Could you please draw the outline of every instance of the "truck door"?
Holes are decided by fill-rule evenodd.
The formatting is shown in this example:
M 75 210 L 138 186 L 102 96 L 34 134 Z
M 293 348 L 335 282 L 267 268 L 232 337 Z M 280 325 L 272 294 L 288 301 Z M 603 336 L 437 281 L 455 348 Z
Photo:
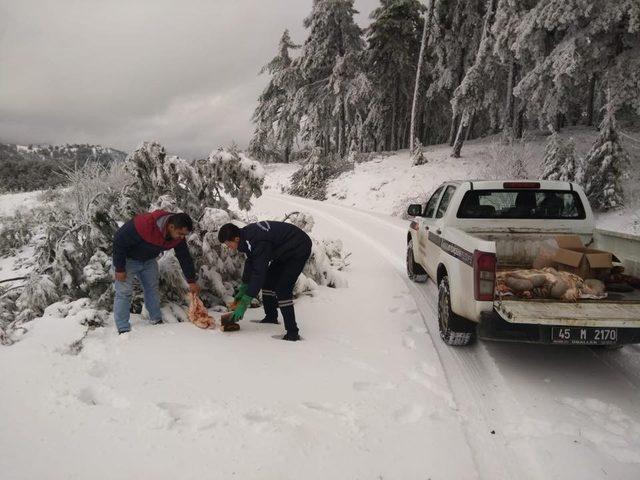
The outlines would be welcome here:
M 456 189 L 455 185 L 447 185 L 442 195 L 435 213 L 435 217 L 432 221 L 428 232 L 425 250 L 425 255 L 429 260 L 424 263 L 429 267 L 426 272 L 435 280 L 437 272 L 437 259 L 440 253 L 440 239 L 442 235 L 442 219 L 445 214 Z
M 423 215 L 418 222 L 419 224 L 417 254 L 416 260 L 425 267 L 427 266 L 427 259 L 426 252 L 428 241 L 428 236 L 430 229 L 433 225 L 435 220 L 434 218 L 439 200 L 444 189 L 444 184 L 434 192 L 426 204 L 423 211 Z

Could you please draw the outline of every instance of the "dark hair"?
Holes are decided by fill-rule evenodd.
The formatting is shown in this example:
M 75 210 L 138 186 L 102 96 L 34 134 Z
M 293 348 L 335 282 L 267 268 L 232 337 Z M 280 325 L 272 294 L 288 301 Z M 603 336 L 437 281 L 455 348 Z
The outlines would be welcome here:
M 224 243 L 226 241 L 231 241 L 240 236 L 240 228 L 236 225 L 232 223 L 227 223 L 220 228 L 218 235 L 218 239 L 220 243 Z
M 184 213 L 177 213 L 171 215 L 168 220 L 167 223 L 179 229 L 186 228 L 191 232 L 193 231 L 193 222 L 191 218 L 188 214 Z

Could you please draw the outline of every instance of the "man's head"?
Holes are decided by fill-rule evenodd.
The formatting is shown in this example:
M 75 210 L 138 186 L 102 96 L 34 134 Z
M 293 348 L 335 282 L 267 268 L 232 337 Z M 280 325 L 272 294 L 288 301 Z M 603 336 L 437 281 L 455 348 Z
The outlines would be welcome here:
M 168 220 L 166 228 L 168 236 L 172 239 L 176 240 L 180 239 L 184 239 L 189 233 L 193 231 L 193 222 L 189 215 L 185 213 L 177 213 L 171 215 Z
M 240 228 L 236 225 L 232 223 L 228 223 L 222 226 L 218 234 L 218 238 L 220 242 L 225 244 L 229 249 L 235 250 L 238 248 L 240 240 Z

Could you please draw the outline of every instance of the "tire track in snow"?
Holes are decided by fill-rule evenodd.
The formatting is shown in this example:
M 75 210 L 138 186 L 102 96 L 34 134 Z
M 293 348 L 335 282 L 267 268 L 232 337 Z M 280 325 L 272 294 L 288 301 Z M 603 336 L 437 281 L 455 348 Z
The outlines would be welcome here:
M 299 208 L 303 207 L 312 213 L 339 225 L 377 250 L 393 267 L 400 280 L 406 285 L 414 295 L 414 302 L 417 295 L 423 300 L 415 302 L 445 375 L 452 396 L 459 412 L 466 439 L 480 478 L 492 479 L 540 478 L 536 463 L 529 452 L 523 457 L 521 448 L 517 451 L 510 449 L 509 442 L 495 425 L 505 421 L 506 414 L 496 407 L 505 401 L 500 401 L 486 388 L 488 379 L 492 385 L 498 382 L 504 385 L 496 368 L 486 365 L 486 358 L 482 358 L 482 365 L 478 365 L 478 360 L 473 351 L 460 352 L 447 346 L 440 341 L 438 328 L 436 303 L 422 289 L 405 277 L 403 252 L 399 255 L 363 231 L 345 220 L 345 214 L 352 214 L 371 221 L 386 229 L 390 227 L 399 232 L 405 233 L 407 229 L 366 213 L 331 204 L 320 203 L 296 197 L 268 194 L 268 198 Z M 328 208 L 341 213 L 340 217 L 326 211 Z M 433 285 L 430 281 L 431 293 L 433 295 Z M 511 403 L 516 403 L 514 397 Z M 536 471 L 532 475 L 533 467 Z

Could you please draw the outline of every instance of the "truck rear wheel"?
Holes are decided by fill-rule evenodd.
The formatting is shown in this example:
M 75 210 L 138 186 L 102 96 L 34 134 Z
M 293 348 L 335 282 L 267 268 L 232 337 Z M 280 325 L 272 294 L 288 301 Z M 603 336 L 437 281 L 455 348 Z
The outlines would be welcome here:
M 406 264 L 407 270 L 407 274 L 409 279 L 417 283 L 423 283 L 428 280 L 428 276 L 426 272 L 415 260 L 413 250 L 413 242 L 409 240 L 407 247 Z
M 475 339 L 475 323 L 465 319 L 454 313 L 451 308 L 450 293 L 449 285 L 447 276 L 443 276 L 439 285 L 438 308 L 438 318 L 440 335 L 442 339 L 447 345 L 454 346 L 465 346 L 471 344 Z

